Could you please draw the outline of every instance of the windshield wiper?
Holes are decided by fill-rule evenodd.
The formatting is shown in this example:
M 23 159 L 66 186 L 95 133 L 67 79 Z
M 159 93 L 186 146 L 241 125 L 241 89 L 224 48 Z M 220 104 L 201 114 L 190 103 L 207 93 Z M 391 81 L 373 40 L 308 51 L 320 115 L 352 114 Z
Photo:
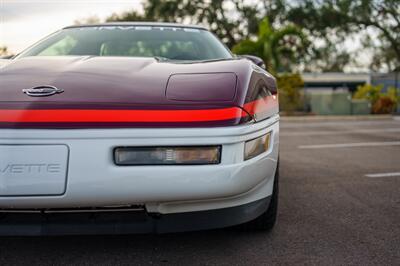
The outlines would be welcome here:
M 153 57 L 159 62 L 171 62 L 183 64 L 203 63 L 214 62 L 231 60 L 235 60 L 237 58 L 217 58 L 213 59 L 197 60 L 179 60 L 173 59 L 157 56 Z
M 154 56 L 154 60 L 155 59 L 160 62 L 163 62 L 174 61 L 170 59 L 165 57 L 158 56 Z

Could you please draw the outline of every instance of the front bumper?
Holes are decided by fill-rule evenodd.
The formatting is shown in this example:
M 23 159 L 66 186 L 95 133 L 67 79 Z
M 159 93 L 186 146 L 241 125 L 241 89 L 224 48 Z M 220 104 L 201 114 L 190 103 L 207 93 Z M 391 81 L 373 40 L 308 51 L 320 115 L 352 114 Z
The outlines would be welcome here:
M 143 205 L 148 213 L 168 214 L 212 210 L 240 206 L 266 198 L 272 194 L 273 180 L 277 164 L 279 140 L 279 115 L 255 124 L 222 128 L 132 129 L 80 130 L 21 130 L 4 129 L 0 130 L 0 145 L 66 145 L 69 149 L 68 174 L 65 193 L 59 196 L 34 196 L 0 197 L 0 209 L 46 209 L 132 205 L 136 204 Z M 121 146 L 167 146 L 199 145 L 222 145 L 222 159 L 220 165 L 178 166 L 140 166 L 124 167 L 116 166 L 113 161 L 113 148 Z M 271 147 L 267 152 L 247 161 L 243 161 L 244 142 L 272 131 Z
M 62 213 L 52 212 L 48 213 L 42 212 L 13 212 L 0 214 L 0 235 L 5 236 L 17 236 L 70 235 L 113 234 L 167 233 L 220 228 L 241 224 L 253 220 L 266 211 L 269 205 L 270 197 L 239 206 L 214 210 L 156 215 L 141 211 L 95 212 L 68 212 Z

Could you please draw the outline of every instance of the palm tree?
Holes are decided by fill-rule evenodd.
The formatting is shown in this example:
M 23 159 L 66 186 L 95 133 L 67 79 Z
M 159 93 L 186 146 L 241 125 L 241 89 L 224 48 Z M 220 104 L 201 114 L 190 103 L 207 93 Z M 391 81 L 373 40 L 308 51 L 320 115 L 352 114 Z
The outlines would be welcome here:
M 259 32 L 257 38 L 255 41 L 248 39 L 242 41 L 235 45 L 232 50 L 236 54 L 248 54 L 257 56 L 263 59 L 265 62 L 269 71 L 274 72 L 291 72 L 294 63 L 299 62 L 298 58 L 304 56 L 307 47 L 309 43 L 306 37 L 301 30 L 301 29 L 294 25 L 288 25 L 278 29 L 274 29 L 269 22 L 268 18 L 264 18 L 259 25 Z

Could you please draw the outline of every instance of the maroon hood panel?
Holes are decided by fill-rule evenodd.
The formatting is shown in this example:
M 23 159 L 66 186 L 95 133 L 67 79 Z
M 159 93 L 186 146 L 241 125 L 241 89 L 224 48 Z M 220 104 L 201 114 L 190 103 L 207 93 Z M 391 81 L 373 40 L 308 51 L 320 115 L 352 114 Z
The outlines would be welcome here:
M 48 102 L 91 103 L 115 103 L 164 105 L 177 104 L 175 100 L 168 100 L 165 95 L 166 87 L 169 78 L 172 74 L 205 73 L 225 72 L 228 68 L 233 73 L 242 69 L 245 70 L 243 62 L 236 60 L 221 62 L 193 64 L 174 64 L 158 61 L 152 58 L 104 57 L 32 57 L 16 60 L 1 70 L 0 101 Z M 23 94 L 22 90 L 42 85 L 50 85 L 64 90 L 64 93 L 44 98 L 33 98 Z M 207 91 L 207 78 L 203 81 L 204 89 L 202 93 L 210 95 L 214 90 Z M 194 94 L 193 99 L 202 96 Z M 214 105 L 216 101 L 211 101 Z
M 185 64 L 177 63 L 160 62 L 152 58 L 102 57 L 82 57 L 68 56 L 66 57 L 30 57 L 14 60 L 0 70 L 0 127 L 52 127 L 63 127 L 72 128 L 86 126 L 101 127 L 112 122 L 118 127 L 127 126 L 159 125 L 166 126 L 171 125 L 194 126 L 194 122 L 203 126 L 221 126 L 234 125 L 254 119 L 244 108 L 246 103 L 250 102 L 248 88 L 255 68 L 248 60 L 228 60 Z M 24 94 L 22 90 L 45 85 L 53 86 L 65 92 L 46 97 L 32 97 Z M 105 115 L 101 110 L 121 111 L 110 115 L 109 120 L 104 119 Z M 161 113 L 159 120 L 156 111 L 168 110 L 173 112 L 165 116 Z M 50 120 L 47 114 L 57 111 L 54 115 L 54 120 Z M 74 110 L 83 113 L 86 117 L 77 114 Z M 168 83 L 171 77 L 177 77 L 172 82 Z M 120 115 L 128 118 L 120 120 Z M 148 109 L 147 113 L 139 112 Z M 147 121 L 146 115 L 152 118 Z M 197 83 L 190 87 L 191 82 Z M 173 117 L 179 117 L 175 122 Z

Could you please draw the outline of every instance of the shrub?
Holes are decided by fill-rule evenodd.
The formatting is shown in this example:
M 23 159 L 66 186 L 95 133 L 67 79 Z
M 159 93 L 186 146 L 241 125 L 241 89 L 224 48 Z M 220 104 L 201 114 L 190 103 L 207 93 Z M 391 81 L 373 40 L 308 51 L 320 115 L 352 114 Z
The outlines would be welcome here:
M 372 106 L 372 114 L 387 114 L 391 113 L 395 110 L 397 105 L 399 102 L 399 98 L 394 87 L 389 88 L 386 93 L 382 93 L 383 85 L 374 85 L 366 84 L 358 87 L 356 92 L 353 96 L 354 99 L 366 99 L 370 101 Z
M 357 90 L 353 96 L 354 99 L 366 99 L 368 100 L 373 104 L 380 98 L 383 85 L 378 85 L 364 84 L 366 85 L 359 86 L 358 85 Z
M 277 82 L 279 90 L 279 99 L 280 107 L 281 111 L 291 114 L 296 111 L 303 107 L 303 100 L 301 92 L 301 88 L 303 87 L 304 83 L 300 75 L 298 74 L 283 74 L 277 76 Z
M 381 95 L 378 100 L 373 104 L 372 108 L 372 112 L 375 114 L 388 114 L 392 113 L 395 109 L 396 105 L 396 103 L 391 97 L 386 95 Z
M 386 95 L 392 99 L 395 103 L 399 104 L 400 102 L 400 98 L 397 93 L 397 91 L 395 87 L 389 87 L 387 92 Z

